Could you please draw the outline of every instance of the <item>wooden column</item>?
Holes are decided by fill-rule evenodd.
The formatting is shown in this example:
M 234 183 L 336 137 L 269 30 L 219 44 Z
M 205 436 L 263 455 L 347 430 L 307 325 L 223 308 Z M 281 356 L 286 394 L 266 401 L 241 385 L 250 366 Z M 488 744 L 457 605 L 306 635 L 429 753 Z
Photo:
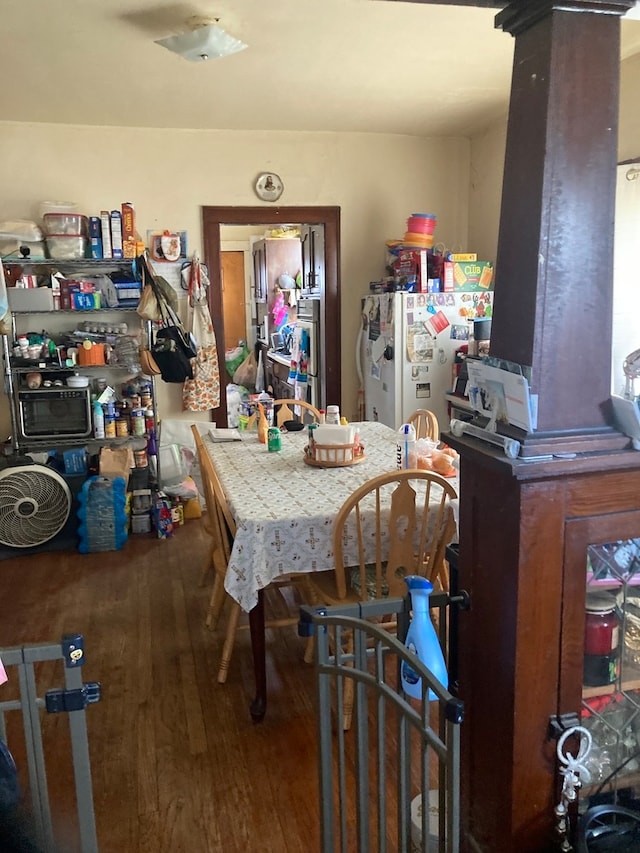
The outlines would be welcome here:
M 525 438 L 529 453 L 549 452 L 549 441 L 562 450 L 612 449 L 621 445 L 609 425 L 614 205 L 619 97 L 620 16 L 634 4 L 629 0 L 575 0 L 559 3 L 552 0 L 525 0 L 510 3 L 496 18 L 497 24 L 516 37 L 496 271 L 497 275 L 491 347 L 492 354 L 532 367 L 532 390 L 539 397 L 538 434 Z
M 514 0 L 497 16 L 496 23 L 516 38 L 497 264 L 491 354 L 532 366 L 532 390 L 539 395 L 538 431 L 520 438 L 527 454 L 576 453 L 572 460 L 511 461 L 477 440 L 446 438 L 461 452 L 460 582 L 471 593 L 472 609 L 460 616 L 460 692 L 466 711 L 462 734 L 462 810 L 464 849 L 469 853 L 535 853 L 556 848 L 553 808 L 559 797 L 555 747 L 547 732 L 550 715 L 580 710 L 586 543 L 606 527 L 590 522 L 595 516 L 609 519 L 606 535 L 615 538 L 615 518 L 626 513 L 640 483 L 640 464 L 627 439 L 609 425 L 614 200 L 618 110 L 620 18 L 634 3 L 591 0 Z M 601 494 L 599 485 L 612 469 L 618 473 Z M 571 531 L 583 524 L 579 548 Z

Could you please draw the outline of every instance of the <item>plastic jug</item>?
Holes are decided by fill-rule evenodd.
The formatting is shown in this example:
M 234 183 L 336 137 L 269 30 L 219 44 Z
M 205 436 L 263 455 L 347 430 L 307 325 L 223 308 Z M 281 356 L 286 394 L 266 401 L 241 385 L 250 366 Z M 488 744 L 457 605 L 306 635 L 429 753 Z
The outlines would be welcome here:
M 424 577 L 412 575 L 404 578 L 410 592 L 413 614 L 404 644 L 423 663 L 444 686 L 448 686 L 448 678 L 445 661 L 439 641 L 429 613 L 429 598 L 434 586 Z M 401 666 L 401 681 L 404 692 L 409 696 L 416 699 L 422 699 L 421 676 L 404 660 Z M 430 702 L 438 698 L 430 688 L 428 695 Z

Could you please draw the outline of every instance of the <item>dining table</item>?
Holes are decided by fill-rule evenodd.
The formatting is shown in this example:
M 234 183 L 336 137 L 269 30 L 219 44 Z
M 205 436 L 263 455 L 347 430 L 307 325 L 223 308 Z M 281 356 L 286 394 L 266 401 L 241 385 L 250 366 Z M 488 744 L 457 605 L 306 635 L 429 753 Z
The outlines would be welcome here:
M 267 697 L 263 590 L 279 576 L 294 573 L 324 571 L 333 567 L 333 522 L 344 501 L 359 487 L 373 477 L 396 469 L 396 431 L 379 422 L 368 421 L 352 424 L 359 433 L 363 452 L 355 463 L 336 467 L 322 467 L 311 464 L 305 451 L 309 441 L 307 429 L 282 433 L 279 452 L 269 452 L 267 444 L 260 443 L 256 432 L 209 429 L 202 436 L 236 527 L 234 540 L 225 577 L 225 589 L 249 615 L 255 682 L 255 695 L 249 710 L 254 721 L 261 721 L 266 713 Z M 354 549 L 354 564 L 358 558 Z

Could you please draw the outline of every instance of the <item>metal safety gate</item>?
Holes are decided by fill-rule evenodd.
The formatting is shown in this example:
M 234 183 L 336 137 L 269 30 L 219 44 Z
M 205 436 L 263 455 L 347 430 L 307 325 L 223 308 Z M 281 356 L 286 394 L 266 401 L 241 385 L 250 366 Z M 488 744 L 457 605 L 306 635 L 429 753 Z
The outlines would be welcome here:
M 318 703 L 319 772 L 322 853 L 436 853 L 457 853 L 459 846 L 459 769 L 460 727 L 463 717 L 463 703 L 448 692 L 403 644 L 409 622 L 409 597 L 326 608 L 301 607 L 300 634 L 315 633 Z M 462 596 L 453 599 L 446 593 L 431 594 L 430 603 L 443 649 L 449 649 L 448 605 L 464 605 Z M 422 701 L 412 700 L 403 694 L 399 675 L 402 661 L 407 661 L 422 680 Z M 343 727 L 345 685 L 350 678 L 355 685 L 352 724 L 346 732 Z M 379 624 L 382 620 L 397 619 L 397 638 Z M 437 695 L 436 701 L 429 701 L 429 688 Z M 353 643 L 344 643 L 353 633 Z
M 42 726 L 42 711 L 50 714 L 68 712 L 80 845 L 81 853 L 97 853 L 98 847 L 96 833 L 85 709 L 87 705 L 99 701 L 101 690 L 99 682 L 82 683 L 82 667 L 85 661 L 83 635 L 64 636 L 62 642 L 0 649 L 0 660 L 6 671 L 10 685 L 16 678 L 19 689 L 19 697 L 0 701 L 0 739 L 10 749 L 11 745 L 7 743 L 7 712 L 21 711 L 25 753 L 29 779 L 29 822 L 33 823 L 35 844 L 46 853 L 57 850 L 55 839 L 49 799 Z M 43 697 L 39 697 L 36 682 L 36 665 L 45 661 L 64 661 L 64 688 L 49 689 Z M 0 687 L 0 698 L 5 688 Z

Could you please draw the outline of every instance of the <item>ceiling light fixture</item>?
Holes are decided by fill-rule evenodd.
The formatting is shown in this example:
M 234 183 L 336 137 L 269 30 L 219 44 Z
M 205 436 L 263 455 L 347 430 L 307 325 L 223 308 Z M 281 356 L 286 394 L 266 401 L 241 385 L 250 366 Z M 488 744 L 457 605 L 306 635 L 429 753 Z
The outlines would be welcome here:
M 190 28 L 187 32 L 154 41 L 160 45 L 191 62 L 199 62 L 230 55 L 247 48 L 246 44 L 230 35 L 216 24 L 217 22 L 193 17 L 187 24 Z

